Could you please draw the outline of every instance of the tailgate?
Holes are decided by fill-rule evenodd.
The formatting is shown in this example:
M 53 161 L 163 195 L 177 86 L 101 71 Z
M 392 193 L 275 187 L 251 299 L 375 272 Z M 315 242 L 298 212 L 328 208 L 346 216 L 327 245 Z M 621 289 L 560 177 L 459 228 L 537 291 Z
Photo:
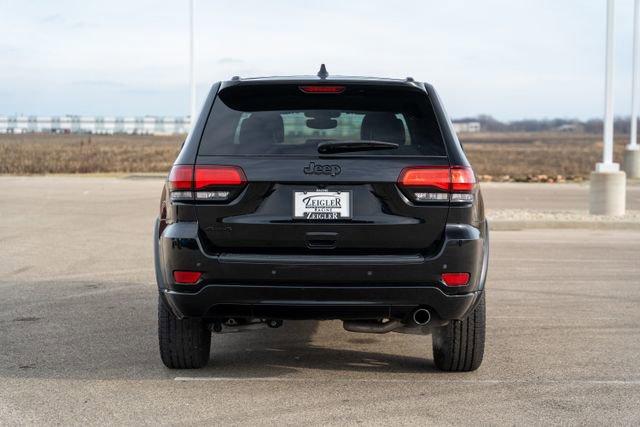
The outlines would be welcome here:
M 199 202 L 196 209 L 200 232 L 207 250 L 214 252 L 238 251 L 249 252 L 266 252 L 281 251 L 295 253 L 300 251 L 329 250 L 337 252 L 385 252 L 422 251 L 437 245 L 444 231 L 448 212 L 448 201 L 417 205 L 407 199 L 398 187 L 397 180 L 407 163 L 406 159 L 312 159 L 272 158 L 254 159 L 207 156 L 198 158 L 199 164 L 230 164 L 241 167 L 247 178 L 245 186 L 236 199 L 227 204 Z M 316 166 L 331 171 L 340 170 L 339 175 L 307 173 Z M 431 159 L 431 164 L 446 166 L 446 158 Z M 425 158 L 415 164 L 424 166 Z

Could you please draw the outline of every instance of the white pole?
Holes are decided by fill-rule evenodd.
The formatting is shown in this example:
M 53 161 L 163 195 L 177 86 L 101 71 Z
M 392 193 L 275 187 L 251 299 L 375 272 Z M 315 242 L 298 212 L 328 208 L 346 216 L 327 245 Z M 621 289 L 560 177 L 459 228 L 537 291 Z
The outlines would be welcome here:
M 189 0 L 189 9 L 190 17 L 189 15 L 190 35 L 189 53 L 190 75 L 190 124 L 192 128 L 195 123 L 196 117 L 196 87 L 195 76 L 194 53 L 194 22 L 195 0 Z
M 613 75 L 614 69 L 613 65 L 614 47 L 614 16 L 615 0 L 607 0 L 607 19 L 606 42 L 606 57 L 605 80 L 605 104 L 604 129 L 603 162 L 596 165 L 596 172 L 609 172 L 619 170 L 619 165 L 613 163 L 613 136 L 614 132 L 613 125 L 614 114 L 613 107 Z
M 638 150 L 637 129 L 638 114 L 640 100 L 638 98 L 640 66 L 640 0 L 635 0 L 634 7 L 634 12 L 633 51 L 632 74 L 632 106 L 631 121 L 630 142 L 626 149 L 633 150 Z
M 605 103 L 603 161 L 596 164 L 595 172 L 590 173 L 590 189 L 589 210 L 591 214 L 621 216 L 625 214 L 626 204 L 626 173 L 619 170 L 619 165 L 613 162 L 613 137 L 614 133 L 613 124 L 614 115 L 613 108 L 613 58 L 614 42 L 613 38 L 614 32 L 614 6 L 615 0 L 607 0 L 606 60 L 605 75 Z

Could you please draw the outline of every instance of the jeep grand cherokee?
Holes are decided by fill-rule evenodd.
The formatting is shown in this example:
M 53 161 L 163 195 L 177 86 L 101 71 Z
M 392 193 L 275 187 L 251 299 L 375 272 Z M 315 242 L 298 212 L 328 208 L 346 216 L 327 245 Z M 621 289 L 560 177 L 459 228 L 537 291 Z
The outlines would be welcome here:
M 355 332 L 431 334 L 435 366 L 448 372 L 477 370 L 483 358 L 485 331 L 484 287 L 488 261 L 488 229 L 479 185 L 434 87 L 408 78 L 403 80 L 328 76 L 324 65 L 317 77 L 234 78 L 214 85 L 170 172 L 161 196 L 160 213 L 154 231 L 155 263 L 159 294 L 158 310 L 160 355 L 169 368 L 197 368 L 208 364 L 212 334 L 261 327 L 278 327 L 288 319 L 341 319 L 346 330 Z

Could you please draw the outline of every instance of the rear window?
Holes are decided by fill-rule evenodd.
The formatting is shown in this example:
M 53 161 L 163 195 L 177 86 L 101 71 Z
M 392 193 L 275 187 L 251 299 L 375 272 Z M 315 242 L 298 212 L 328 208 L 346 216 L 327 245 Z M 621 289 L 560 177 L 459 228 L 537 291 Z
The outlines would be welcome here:
M 398 148 L 340 153 L 339 156 L 446 156 L 439 127 L 429 100 L 425 94 L 410 88 L 387 87 L 363 85 L 345 85 L 341 93 L 304 93 L 298 85 L 249 85 L 226 88 L 219 93 L 207 122 L 199 151 L 199 155 L 318 155 L 317 145 L 326 141 L 350 142 L 379 141 L 398 144 Z

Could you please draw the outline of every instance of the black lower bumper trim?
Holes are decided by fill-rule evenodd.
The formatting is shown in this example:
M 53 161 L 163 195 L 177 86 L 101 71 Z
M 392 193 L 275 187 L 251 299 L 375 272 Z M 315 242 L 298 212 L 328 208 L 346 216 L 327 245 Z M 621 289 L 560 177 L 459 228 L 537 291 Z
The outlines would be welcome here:
M 439 318 L 446 320 L 463 319 L 474 304 L 481 292 L 453 295 L 448 295 L 438 288 L 430 286 L 378 286 L 374 287 L 352 286 L 303 286 L 215 284 L 205 286 L 197 293 L 187 293 L 168 290 L 163 291 L 165 299 L 178 317 L 218 317 L 222 315 L 229 316 L 237 310 L 236 316 L 251 316 L 269 313 L 278 313 L 278 318 L 315 319 L 338 319 L 352 317 L 352 313 L 360 313 L 355 317 L 376 317 L 391 313 L 413 310 L 417 306 L 430 307 Z

